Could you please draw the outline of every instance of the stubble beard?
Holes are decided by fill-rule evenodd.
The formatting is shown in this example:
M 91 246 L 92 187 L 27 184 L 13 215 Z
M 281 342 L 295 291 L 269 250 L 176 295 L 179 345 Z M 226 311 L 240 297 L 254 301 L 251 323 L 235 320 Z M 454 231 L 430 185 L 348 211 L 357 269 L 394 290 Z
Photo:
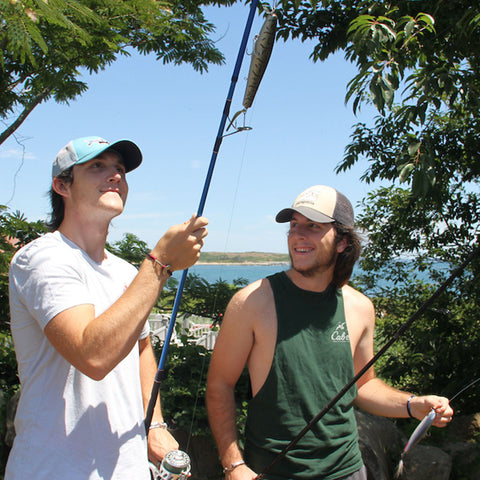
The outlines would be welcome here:
M 325 272 L 335 265 L 337 257 L 336 251 L 331 251 L 329 257 L 326 261 L 322 261 L 318 260 L 313 264 L 304 268 L 296 266 L 293 260 L 291 253 L 289 251 L 290 260 L 290 264 L 292 269 L 301 275 L 306 278 L 311 278 L 321 274 Z

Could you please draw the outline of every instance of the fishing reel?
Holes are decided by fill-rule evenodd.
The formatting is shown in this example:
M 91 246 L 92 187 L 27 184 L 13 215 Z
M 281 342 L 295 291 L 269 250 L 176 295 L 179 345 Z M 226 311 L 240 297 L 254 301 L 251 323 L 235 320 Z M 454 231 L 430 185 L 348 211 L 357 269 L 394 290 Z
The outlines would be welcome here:
M 150 468 L 151 478 L 153 480 L 185 480 L 190 477 L 190 473 L 191 465 L 190 458 L 187 453 L 179 450 L 172 450 L 166 454 L 164 458 L 158 467 L 152 463 L 149 464 Z

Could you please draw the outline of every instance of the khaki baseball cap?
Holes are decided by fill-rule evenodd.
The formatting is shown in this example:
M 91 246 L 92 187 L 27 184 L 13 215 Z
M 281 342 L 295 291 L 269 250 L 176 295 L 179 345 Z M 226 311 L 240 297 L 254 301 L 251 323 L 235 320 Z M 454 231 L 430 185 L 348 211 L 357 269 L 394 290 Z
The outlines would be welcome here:
M 337 222 L 349 227 L 354 227 L 354 215 L 353 208 L 350 201 L 341 193 L 329 186 L 321 185 L 315 185 L 302 192 L 295 200 L 292 207 L 283 209 L 277 215 L 275 220 L 279 223 L 289 222 L 294 212 L 298 212 L 314 222 L 325 223 Z

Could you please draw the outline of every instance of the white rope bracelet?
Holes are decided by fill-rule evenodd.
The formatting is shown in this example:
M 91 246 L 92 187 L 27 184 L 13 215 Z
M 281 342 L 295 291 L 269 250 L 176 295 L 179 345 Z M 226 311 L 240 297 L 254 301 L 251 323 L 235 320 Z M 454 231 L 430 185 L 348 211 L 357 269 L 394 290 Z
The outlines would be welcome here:
M 158 428 L 167 429 L 168 426 L 167 423 L 163 422 L 154 422 L 149 426 L 149 430 L 155 429 Z
M 241 465 L 244 465 L 245 463 L 246 462 L 242 460 L 234 463 L 233 463 L 228 467 L 224 467 L 223 469 L 223 473 L 229 473 L 233 471 L 236 468 Z

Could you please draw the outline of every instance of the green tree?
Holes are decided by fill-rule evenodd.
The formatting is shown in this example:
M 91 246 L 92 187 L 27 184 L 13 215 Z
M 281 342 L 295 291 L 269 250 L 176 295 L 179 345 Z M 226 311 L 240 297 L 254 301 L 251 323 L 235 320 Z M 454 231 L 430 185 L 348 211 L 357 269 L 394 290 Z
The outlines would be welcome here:
M 22 213 L 18 212 L 10 213 L 5 206 L 0 206 L 0 331 L 9 332 L 9 313 L 8 290 L 8 271 L 10 262 L 17 249 L 25 245 L 47 231 L 47 227 L 43 221 L 29 222 Z
M 210 283 L 203 278 L 196 274 L 188 274 L 186 279 L 179 310 L 186 314 L 204 316 L 212 319 L 214 323 L 220 323 L 228 303 L 232 297 L 240 288 L 248 283 L 247 279 L 241 278 L 235 279 L 232 285 L 220 278 L 213 283 Z M 178 282 L 174 279 L 170 280 L 174 280 L 165 287 L 156 306 L 162 310 L 172 310 L 178 286 Z
M 280 39 L 297 38 L 318 40 L 311 55 L 314 61 L 323 60 L 336 51 L 344 51 L 347 60 L 356 64 L 357 73 L 347 86 L 346 99 L 357 114 L 363 104 L 373 104 L 379 112 L 371 124 L 359 123 L 353 127 L 351 140 L 337 169 L 338 174 L 364 159 L 369 164 L 361 180 L 368 183 L 379 182 L 389 186 L 372 191 L 363 202 L 357 220 L 367 240 L 362 259 L 363 277 L 357 280 L 364 291 L 375 292 L 379 317 L 377 342 L 382 343 L 432 292 L 432 285 L 444 279 L 448 270 L 459 264 L 478 242 L 479 225 L 480 124 L 479 120 L 480 76 L 480 3 L 467 1 L 380 1 L 348 0 L 341 2 L 327 0 L 299 2 L 284 0 L 277 9 Z M 465 272 L 439 300 L 432 311 L 428 312 L 379 364 L 379 371 L 396 385 L 421 391 L 441 390 L 450 395 L 480 374 L 480 362 L 476 360 L 479 343 L 476 313 L 480 297 L 478 287 L 479 259 L 475 258 Z M 458 400 L 463 411 L 476 411 L 480 394 L 478 388 Z M 386 281 L 388 287 L 380 287 Z
M 372 128 L 358 123 L 339 170 L 344 170 L 365 157 L 371 166 L 362 178 L 368 182 L 377 179 L 398 180 L 411 183 L 413 193 L 421 196 L 435 187 L 442 188 L 446 176 L 458 173 L 467 181 L 475 179 L 479 172 L 479 132 L 480 64 L 477 53 L 480 49 L 480 5 L 466 0 L 453 2 L 437 1 L 408 1 L 398 0 L 389 2 L 357 0 L 338 2 L 328 0 L 304 2 L 284 0 L 278 10 L 279 22 L 279 38 L 317 39 L 318 43 L 312 53 L 313 61 L 323 60 L 336 51 L 343 50 L 348 60 L 356 64 L 359 73 L 349 83 L 346 99 L 354 99 L 352 108 L 356 111 L 363 102 L 373 103 L 380 113 Z
M 87 88 L 86 83 L 80 80 L 82 72 L 95 73 L 104 69 L 120 55 L 128 55 L 132 49 L 144 54 L 154 54 L 165 63 L 188 63 L 201 72 L 207 69 L 208 64 L 219 64 L 223 62 L 223 57 L 209 37 L 215 27 L 205 19 L 201 6 L 211 4 L 229 4 L 232 0 L 208 0 L 204 2 L 139 0 L 133 2 L 128 0 L 52 0 L 48 2 L 31 0 L 18 1 L 0 0 L 0 70 L 0 116 L 11 124 L 0 134 L 0 144 L 15 132 L 36 106 L 52 98 L 57 102 L 67 103 L 83 93 Z
M 367 196 L 363 203 L 362 213 L 358 216 L 358 223 L 368 234 L 369 240 L 363 249 L 362 269 L 367 273 L 356 280 L 368 291 L 373 293 L 377 309 L 377 344 L 384 344 L 394 331 L 429 298 L 433 291 L 470 252 L 478 231 L 479 198 L 457 187 L 451 195 L 446 194 L 442 203 L 433 198 L 414 197 L 410 190 L 392 186 L 378 189 Z M 480 336 L 478 326 L 478 314 L 480 291 L 478 280 L 480 260 L 477 256 L 436 302 L 396 343 L 378 364 L 378 372 L 396 386 L 419 392 L 437 392 L 452 396 L 471 380 L 480 376 L 480 366 L 476 353 L 480 347 Z M 479 387 L 458 398 L 454 407 L 458 413 L 473 413 L 478 411 Z
M 141 240 L 135 235 L 131 233 L 125 233 L 122 240 L 116 241 L 111 244 L 107 242 L 106 248 L 114 254 L 125 260 L 138 268 L 143 261 L 150 250 L 148 247 L 147 243 Z

